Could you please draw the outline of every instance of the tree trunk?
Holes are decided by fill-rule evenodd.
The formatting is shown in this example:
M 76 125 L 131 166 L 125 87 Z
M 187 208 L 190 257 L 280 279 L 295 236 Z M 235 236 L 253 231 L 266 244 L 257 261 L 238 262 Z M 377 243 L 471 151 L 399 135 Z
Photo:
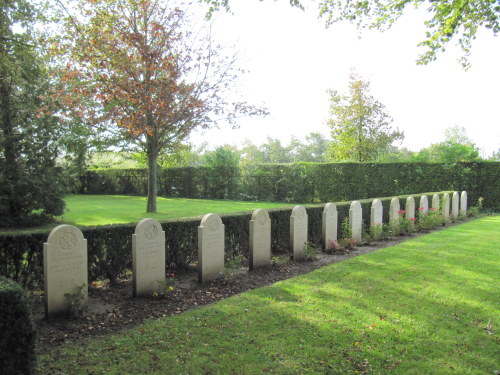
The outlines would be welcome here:
M 17 165 L 17 161 L 15 145 L 15 138 L 12 117 L 11 88 L 8 82 L 9 78 L 3 68 L 0 72 L 0 101 L 2 108 L 1 126 L 3 137 L 3 144 L 2 146 L 5 159 L 4 180 L 5 185 L 2 190 L 4 194 L 6 194 L 8 202 L 9 217 L 17 217 L 20 212 L 15 186 L 18 179 L 19 170 Z M 0 56 L 5 53 L 3 44 L 0 48 Z
M 147 154 L 148 160 L 148 187 L 147 210 L 148 213 L 157 213 L 156 197 L 157 199 L 157 162 L 158 154 L 157 150 L 153 148 L 153 149 L 148 150 Z

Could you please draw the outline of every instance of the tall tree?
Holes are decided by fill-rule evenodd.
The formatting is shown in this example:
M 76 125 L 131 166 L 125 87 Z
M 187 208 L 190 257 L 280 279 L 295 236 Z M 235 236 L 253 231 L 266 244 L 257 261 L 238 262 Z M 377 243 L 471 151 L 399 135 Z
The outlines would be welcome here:
M 235 147 L 227 145 L 217 147 L 214 151 L 209 151 L 203 155 L 204 165 L 207 169 L 207 171 L 209 194 L 217 199 L 222 199 L 234 197 L 238 186 L 238 182 L 237 178 L 240 176 L 241 172 L 239 165 L 240 159 L 240 154 Z
M 391 27 L 404 13 L 406 7 L 419 7 L 426 3 L 430 18 L 425 23 L 427 30 L 426 38 L 419 45 L 427 48 L 426 52 L 419 57 L 417 63 L 426 64 L 436 59 L 439 52 L 443 52 L 448 44 L 454 37 L 458 38 L 458 44 L 462 47 L 463 55 L 460 60 L 463 66 L 467 68 L 469 64 L 468 58 L 470 54 L 470 49 L 478 31 L 483 28 L 491 30 L 495 36 L 500 32 L 500 4 L 498 0 L 391 0 L 384 1 L 375 0 L 321 0 L 319 4 L 320 16 L 325 19 L 327 26 L 337 22 L 346 21 L 357 24 L 359 29 L 369 28 L 384 31 Z M 229 10 L 230 0 L 198 0 L 210 4 L 210 9 L 208 16 L 221 8 Z M 289 0 L 291 5 L 302 8 L 301 2 L 297 0 Z
M 341 95 L 336 91 L 330 90 L 330 117 L 328 124 L 332 129 L 331 134 L 333 139 L 330 150 L 332 160 L 352 160 L 363 162 L 377 160 L 379 153 L 385 151 L 394 141 L 404 139 L 404 134 L 398 130 L 391 129 L 392 118 L 385 111 L 385 107 L 369 93 L 369 82 L 365 82 L 355 74 L 351 74 L 350 78 L 348 95 Z
M 53 116 L 38 117 L 37 113 L 45 104 L 40 97 L 47 89 L 50 83 L 47 68 L 33 31 L 33 25 L 40 17 L 33 3 L 21 0 L 9 0 L 0 2 L 0 176 L 0 226 L 22 226 L 41 223 L 55 215 L 61 214 L 64 207 L 62 196 L 63 191 L 59 172 L 55 165 L 57 153 L 57 138 L 58 124 Z
M 304 162 L 316 162 L 318 163 L 325 162 L 329 147 L 330 142 L 328 138 L 322 134 L 318 132 L 312 132 L 306 136 L 306 142 L 301 144 L 301 145 L 298 149 L 298 153 L 297 160 Z
M 148 189 L 147 212 L 156 212 L 157 170 L 157 160 L 160 153 L 184 139 L 197 127 L 208 128 L 218 120 L 223 119 L 232 123 L 240 115 L 264 114 L 264 111 L 243 103 L 228 103 L 223 96 L 240 72 L 235 66 L 235 57 L 222 56 L 221 50 L 211 42 L 209 33 L 203 40 L 198 39 L 199 34 L 187 25 L 187 14 L 182 10 L 155 0 L 77 0 L 75 6 L 78 14 L 65 17 L 62 37 L 53 50 L 57 57 L 64 59 L 67 65 L 61 73 L 62 85 L 54 94 L 60 101 L 61 105 L 90 124 L 105 124 L 108 130 L 117 127 L 126 138 L 145 152 L 148 159 Z

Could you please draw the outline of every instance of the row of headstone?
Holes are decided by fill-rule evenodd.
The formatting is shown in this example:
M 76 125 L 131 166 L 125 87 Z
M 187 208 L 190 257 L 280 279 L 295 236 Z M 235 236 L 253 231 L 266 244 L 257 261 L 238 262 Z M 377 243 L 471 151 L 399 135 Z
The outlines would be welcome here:
M 462 190 L 462 193 L 454 192 L 452 196 L 451 219 L 456 221 L 460 213 L 465 216 L 467 213 L 467 192 Z M 431 206 L 432 210 L 440 211 L 446 221 L 450 221 L 450 197 L 449 193 L 444 193 L 441 201 L 439 194 L 434 194 L 432 197 Z M 383 224 L 383 207 L 380 199 L 374 199 L 371 206 L 370 225 L 379 225 Z M 399 224 L 400 215 L 402 212 L 399 198 L 392 198 L 390 203 L 389 214 L 389 225 L 396 226 Z M 405 210 L 405 218 L 408 220 L 416 218 L 415 198 L 411 196 L 406 199 Z M 419 203 L 419 211 L 423 214 L 428 214 L 429 210 L 429 204 L 427 195 L 421 195 Z M 358 218 L 358 222 L 354 226 L 356 229 L 356 235 L 360 237 L 359 224 L 360 220 Z M 350 208 L 353 209 L 352 203 Z M 360 210 L 360 207 L 355 209 Z
M 52 230 L 44 246 L 43 253 L 45 304 L 46 315 L 50 316 L 68 311 L 71 303 L 71 296 L 77 296 L 83 304 L 87 304 L 88 296 L 87 242 L 78 228 L 68 225 L 60 225 Z M 161 287 L 160 283 L 165 280 L 165 233 L 157 220 L 147 218 L 140 221 L 136 226 L 132 241 L 133 296 L 150 295 Z M 198 229 L 198 277 L 200 282 L 204 283 L 217 277 L 224 271 L 224 226 L 218 214 L 207 214 L 203 218 Z M 250 269 L 269 266 L 271 254 L 271 220 L 266 210 L 257 209 L 253 213 L 249 224 L 250 228 L 249 251 Z M 295 261 L 304 258 L 304 248 L 308 241 L 308 215 L 304 206 L 295 206 L 290 217 L 290 244 Z M 331 242 L 337 240 L 338 214 L 335 204 L 327 202 L 322 213 L 322 238 L 324 248 L 328 248 Z M 363 216 L 361 202 L 352 201 L 349 211 L 349 225 L 352 239 L 361 242 Z M 371 208 L 371 225 L 382 225 L 383 209 L 380 199 L 374 199 Z M 399 198 L 392 198 L 390 206 L 390 223 L 394 224 L 399 220 L 400 208 Z M 408 197 L 405 204 L 407 218 L 415 217 L 415 202 L 413 197 Z M 455 192 L 452 198 L 452 217 L 457 219 L 459 207 L 459 194 Z M 467 192 L 461 193 L 460 210 L 464 215 L 467 211 Z M 449 196 L 446 192 L 443 197 L 443 215 L 449 215 Z M 423 195 L 420 200 L 422 211 L 428 210 L 427 196 Z M 438 194 L 432 198 L 432 207 L 438 209 L 440 204 Z

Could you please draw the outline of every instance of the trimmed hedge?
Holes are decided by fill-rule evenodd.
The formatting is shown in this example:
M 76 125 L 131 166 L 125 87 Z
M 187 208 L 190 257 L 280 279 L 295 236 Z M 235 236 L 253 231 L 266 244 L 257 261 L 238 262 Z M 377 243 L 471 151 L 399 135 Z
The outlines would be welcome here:
M 82 228 L 82 232 L 88 243 L 88 268 L 89 282 L 108 278 L 112 282 L 132 269 L 131 251 L 132 247 L 132 235 L 135 230 L 135 223 Z M 47 239 L 49 231 L 28 234 L 0 235 L 0 274 L 11 278 L 30 288 L 43 288 L 43 263 L 42 248 Z M 169 220 L 161 223 L 166 235 L 166 267 L 173 270 L 186 268 L 197 262 L 198 241 L 197 236 L 201 217 L 185 219 Z M 249 225 L 252 211 L 221 215 L 225 228 L 225 254 L 227 260 L 241 254 L 248 259 L 249 239 Z M 285 254 L 290 252 L 289 242 L 290 238 L 290 215 L 293 207 L 268 210 L 271 219 L 272 253 L 277 254 Z M 319 246 L 321 245 L 321 227 L 323 204 L 307 205 L 309 241 Z M 350 202 L 336 202 L 339 218 L 339 237 L 341 237 L 342 221 L 349 216 Z M 364 227 L 369 228 L 371 202 L 376 198 L 360 200 L 363 211 Z M 380 198 L 384 208 L 384 222 L 388 222 L 388 213 L 391 198 Z M 407 196 L 402 196 L 402 207 Z M 433 194 L 428 194 L 431 201 Z
M 177 168 L 160 171 L 159 176 L 158 192 L 159 196 L 217 199 L 221 198 L 220 192 L 224 192 L 224 198 L 246 200 L 301 203 L 309 203 L 343 201 L 381 196 L 413 194 L 423 191 L 468 190 L 470 205 L 475 205 L 480 197 L 484 197 L 484 208 L 500 211 L 500 162 L 478 162 L 449 164 L 437 163 L 327 163 L 265 164 L 249 166 L 244 169 L 241 176 L 230 175 L 223 169 L 218 171 L 219 180 L 215 179 L 213 171 L 204 167 L 188 168 Z M 78 193 L 146 195 L 147 187 L 146 170 L 111 170 L 89 171 L 83 178 Z
M 0 372 L 3 374 L 22 374 L 24 375 L 35 374 L 36 357 L 35 350 L 36 332 L 31 315 L 31 310 L 28 298 L 21 286 L 9 279 L 0 276 Z

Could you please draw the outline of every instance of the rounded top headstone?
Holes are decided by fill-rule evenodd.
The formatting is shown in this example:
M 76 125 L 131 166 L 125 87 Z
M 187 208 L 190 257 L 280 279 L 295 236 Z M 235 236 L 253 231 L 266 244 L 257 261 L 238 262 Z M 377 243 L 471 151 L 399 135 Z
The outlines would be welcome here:
M 398 210 L 399 209 L 399 205 L 400 203 L 399 198 L 393 197 L 390 202 L 390 205 L 391 207 L 398 206 Z
M 204 216 L 201 221 L 200 226 L 207 228 L 211 232 L 217 232 L 223 226 L 221 218 L 218 214 L 210 213 Z
M 337 211 L 336 205 L 333 203 L 326 203 L 326 204 L 323 211 L 325 213 L 329 216 L 334 216 Z
M 307 213 L 305 207 L 303 206 L 295 206 L 292 210 L 292 211 L 291 215 L 295 217 L 295 218 L 299 220 L 303 220 L 307 217 Z
M 80 249 L 84 239 L 83 235 L 80 229 L 70 225 L 63 224 L 56 227 L 51 231 L 48 237 L 47 243 L 55 249 L 59 253 L 66 254 L 76 252 Z
M 381 200 L 379 199 L 374 199 L 371 206 L 372 207 L 379 209 L 383 207 L 382 204 Z
M 420 207 L 428 207 L 428 199 L 427 195 L 422 195 L 420 199 Z
M 267 211 L 262 209 L 257 209 L 253 211 L 251 219 L 252 220 L 259 225 L 263 226 L 267 224 L 269 221 L 270 220 L 269 215 Z
M 436 209 L 439 209 L 440 203 L 440 199 L 439 194 L 434 194 L 432 198 L 432 207 Z
M 350 209 L 356 210 L 360 210 L 362 207 L 361 208 L 361 203 L 358 201 L 353 201 L 350 205 Z
M 161 224 L 157 220 L 150 218 L 143 219 L 136 225 L 135 232 L 136 235 L 142 235 L 145 239 L 150 241 L 154 240 L 159 236 L 162 231 Z

